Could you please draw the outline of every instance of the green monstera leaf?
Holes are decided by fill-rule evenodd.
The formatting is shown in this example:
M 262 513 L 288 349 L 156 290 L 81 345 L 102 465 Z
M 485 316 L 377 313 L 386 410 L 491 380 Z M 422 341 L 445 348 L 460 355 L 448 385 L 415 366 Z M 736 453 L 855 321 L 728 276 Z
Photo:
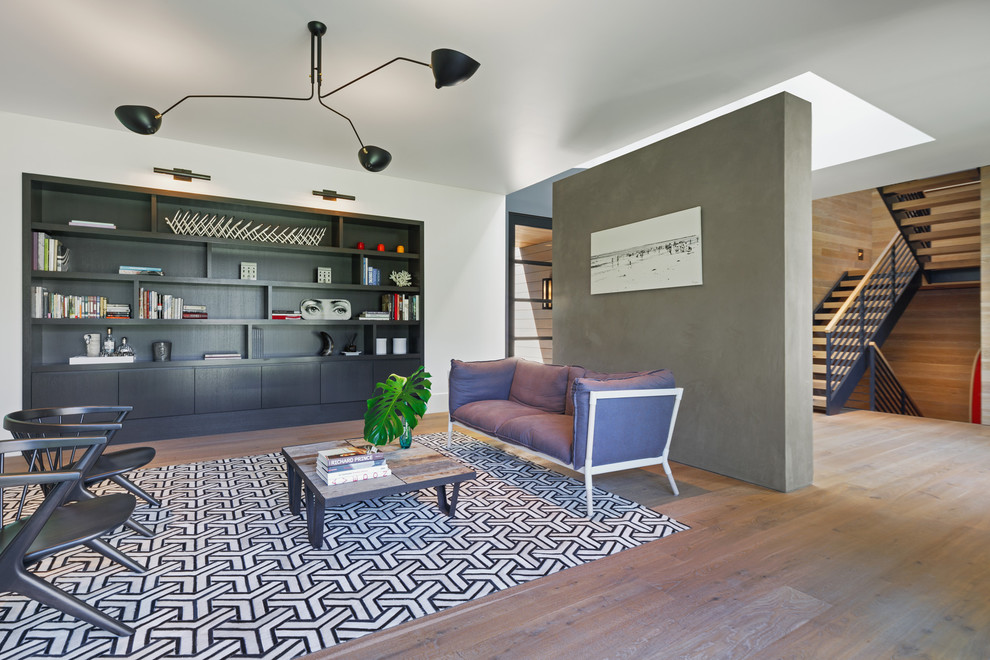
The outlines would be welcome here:
M 431 396 L 431 375 L 421 367 L 408 377 L 404 377 L 392 374 L 386 380 L 376 385 L 376 392 L 381 389 L 381 393 L 368 400 L 365 416 L 364 439 L 375 446 L 385 445 L 399 437 L 403 433 L 404 422 L 411 429 L 416 427 L 418 421 L 426 412 L 428 402 Z

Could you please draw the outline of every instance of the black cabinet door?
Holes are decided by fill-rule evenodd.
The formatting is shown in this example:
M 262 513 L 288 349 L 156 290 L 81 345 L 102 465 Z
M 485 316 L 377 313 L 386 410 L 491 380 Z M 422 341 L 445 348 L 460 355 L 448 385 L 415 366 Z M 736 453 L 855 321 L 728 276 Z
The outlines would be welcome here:
M 130 413 L 128 419 L 160 417 L 195 414 L 194 394 L 195 388 L 194 371 L 191 367 L 178 369 L 144 369 L 119 372 L 119 404 L 132 406 L 134 410 Z
M 262 407 L 271 408 L 319 404 L 321 380 L 319 364 L 287 364 L 266 366 L 262 366 Z
M 393 372 L 396 375 L 409 377 L 422 363 L 419 359 L 389 359 L 374 362 L 374 382 L 376 383 L 385 381 Z
M 32 377 L 31 408 L 97 405 L 118 405 L 118 371 L 49 372 L 35 373 Z
M 195 410 L 196 414 L 255 409 L 261 407 L 261 366 L 251 367 L 231 367 L 195 368 Z
M 322 363 L 321 368 L 321 403 L 345 402 L 366 400 L 371 396 L 374 386 L 372 367 L 371 363 L 367 361 L 337 361 Z

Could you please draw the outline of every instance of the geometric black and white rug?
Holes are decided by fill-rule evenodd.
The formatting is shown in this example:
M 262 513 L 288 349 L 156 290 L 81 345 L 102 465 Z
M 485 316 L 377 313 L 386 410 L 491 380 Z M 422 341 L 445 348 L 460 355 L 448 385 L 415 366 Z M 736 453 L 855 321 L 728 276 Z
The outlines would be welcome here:
M 109 540 L 149 569 L 137 575 L 84 548 L 46 559 L 35 569 L 41 576 L 137 629 L 134 635 L 122 639 L 16 595 L 0 594 L 0 656 L 4 659 L 57 658 L 85 659 L 110 658 L 292 658 L 322 649 L 688 529 L 662 514 L 596 488 L 593 518 L 585 518 L 584 484 L 458 433 L 449 451 L 444 433 L 416 437 L 417 441 L 474 467 L 478 477 L 462 483 L 454 519 L 439 512 L 433 490 L 396 495 L 327 509 L 326 547 L 317 551 L 308 543 L 304 519 L 289 514 L 283 462 L 279 453 L 149 469 L 134 474 L 135 480 L 162 498 L 163 507 L 138 506 L 136 517 L 157 531 L 152 539 L 121 530 Z

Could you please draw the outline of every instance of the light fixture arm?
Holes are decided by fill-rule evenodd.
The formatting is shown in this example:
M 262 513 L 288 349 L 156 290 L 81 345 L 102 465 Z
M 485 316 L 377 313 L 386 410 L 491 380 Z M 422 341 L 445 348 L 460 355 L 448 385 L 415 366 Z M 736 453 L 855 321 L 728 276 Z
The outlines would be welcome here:
M 388 62 L 342 85 L 331 91 L 324 94 L 320 94 L 320 99 L 325 98 L 335 93 L 392 64 L 398 61 L 405 61 L 421 65 L 431 69 L 431 65 L 427 63 L 400 56 L 395 58 Z

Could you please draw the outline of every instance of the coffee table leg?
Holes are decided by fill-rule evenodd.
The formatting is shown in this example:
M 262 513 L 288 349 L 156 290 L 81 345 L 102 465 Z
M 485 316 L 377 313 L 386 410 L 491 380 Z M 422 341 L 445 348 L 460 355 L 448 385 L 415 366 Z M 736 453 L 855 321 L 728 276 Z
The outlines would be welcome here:
M 459 481 L 452 484 L 451 496 L 448 504 L 446 493 L 446 485 L 436 486 L 438 501 L 438 506 L 442 512 L 449 516 L 454 516 L 459 489 Z
M 312 546 L 316 549 L 322 549 L 324 541 L 324 520 L 325 512 L 324 507 L 317 503 L 313 492 L 308 487 L 304 489 L 305 493 L 305 497 L 307 521 L 308 538 Z
M 287 485 L 290 513 L 296 515 L 300 515 L 300 494 L 301 480 L 298 474 L 293 467 L 287 464 Z

